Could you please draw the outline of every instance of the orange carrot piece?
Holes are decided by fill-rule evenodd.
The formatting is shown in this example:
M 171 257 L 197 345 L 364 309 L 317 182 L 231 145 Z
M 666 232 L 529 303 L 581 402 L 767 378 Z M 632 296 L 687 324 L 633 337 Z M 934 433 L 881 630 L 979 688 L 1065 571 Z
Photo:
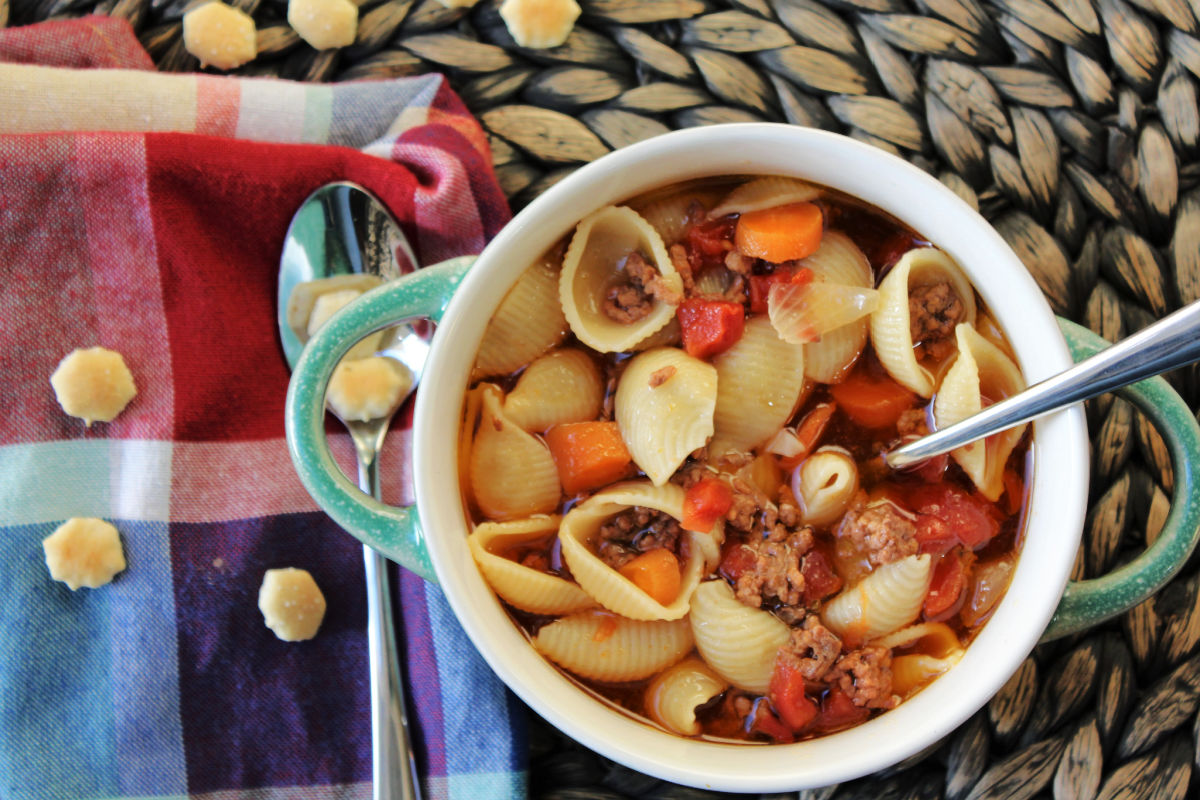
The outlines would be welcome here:
M 591 421 L 556 425 L 543 434 L 558 469 L 561 484 L 565 492 L 572 494 L 596 488 L 628 476 L 633 459 L 622 439 L 616 422 Z
M 779 458 L 779 464 L 783 469 L 790 470 L 799 465 L 817 446 L 834 413 L 838 409 L 835 402 L 825 402 L 817 405 L 809 411 L 796 427 L 796 436 L 802 446 L 801 451 L 792 456 Z
M 877 378 L 860 372 L 852 375 L 841 383 L 831 385 L 830 391 L 838 406 L 855 422 L 872 429 L 885 428 L 895 424 L 903 412 L 913 405 L 916 395 L 889 377 Z
M 679 563 L 675 556 L 669 549 L 660 547 L 643 553 L 621 567 L 619 572 L 660 604 L 667 605 L 676 599 L 680 590 L 682 578 Z
M 740 216 L 735 230 L 734 243 L 738 252 L 747 257 L 760 258 L 773 263 L 780 263 L 805 257 L 812 254 L 820 245 L 823 229 L 823 218 L 820 208 L 812 203 L 802 202 L 744 213 Z

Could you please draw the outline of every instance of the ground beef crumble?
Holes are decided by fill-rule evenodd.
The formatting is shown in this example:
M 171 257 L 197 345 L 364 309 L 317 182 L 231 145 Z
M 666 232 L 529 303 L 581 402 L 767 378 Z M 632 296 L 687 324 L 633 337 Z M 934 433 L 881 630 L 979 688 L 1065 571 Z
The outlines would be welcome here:
M 626 257 L 623 267 L 625 281 L 609 288 L 602 310 L 609 319 L 625 324 L 637 321 L 650 314 L 656 300 L 674 305 L 682 302 L 682 296 L 665 283 L 656 267 L 640 252 L 634 251 Z
M 964 319 L 966 312 L 964 303 L 947 281 L 915 287 L 909 293 L 910 329 L 918 360 L 927 356 L 939 360 L 945 358 L 955 350 L 954 331 L 956 325 Z
M 871 506 L 856 504 L 845 514 L 836 534 L 839 538 L 847 537 L 855 550 L 864 554 L 873 567 L 894 562 L 919 552 L 915 523 L 901 512 L 894 504 L 885 501 Z
M 781 606 L 795 609 L 802 606 L 805 584 L 802 568 L 803 556 L 813 547 L 813 535 L 811 529 L 788 530 L 784 525 L 778 525 L 764 538 L 750 541 L 744 545 L 754 553 L 756 560 L 754 567 L 742 573 L 736 581 L 735 595 L 739 601 L 748 606 L 757 608 L 767 603 L 777 603 Z
M 801 625 L 791 629 L 791 637 L 789 643 L 780 649 L 777 658 L 790 662 L 808 683 L 820 683 L 841 655 L 842 643 L 838 636 L 825 627 L 817 614 L 808 614 Z
M 898 704 L 898 699 L 892 692 L 891 649 L 874 646 L 866 646 L 840 656 L 825 676 L 825 682 L 842 690 L 851 700 L 855 706 L 870 708 L 889 709 Z
M 897 422 L 897 432 L 900 437 L 926 436 L 930 433 L 925 407 L 908 409 L 902 412 Z
M 604 562 L 615 569 L 619 569 L 637 556 L 654 549 L 666 548 L 676 552 L 681 530 L 678 521 L 666 513 L 645 507 L 635 506 L 619 513 L 601 526 L 597 539 L 597 553 Z

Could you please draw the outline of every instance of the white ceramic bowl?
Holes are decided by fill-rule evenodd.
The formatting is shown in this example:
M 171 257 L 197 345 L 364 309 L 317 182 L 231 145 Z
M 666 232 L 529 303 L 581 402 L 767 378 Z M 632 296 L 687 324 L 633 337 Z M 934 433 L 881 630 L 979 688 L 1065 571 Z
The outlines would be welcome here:
M 436 576 L 469 636 L 498 675 L 540 715 L 581 743 L 634 769 L 681 784 L 734 792 L 784 791 L 841 782 L 894 764 L 938 741 L 985 704 L 1016 670 L 1051 618 L 1074 561 L 1086 508 L 1088 447 L 1082 411 L 1069 410 L 1035 423 L 1032 489 L 1023 550 L 1006 597 L 955 668 L 897 708 L 855 728 L 818 739 L 787 745 L 731 745 L 692 740 L 669 734 L 594 699 L 536 653 L 504 611 L 474 565 L 466 543 L 468 528 L 458 490 L 456 459 L 457 416 L 473 359 L 492 311 L 523 270 L 590 211 L 681 180 L 727 174 L 784 174 L 840 189 L 887 211 L 944 249 L 962 266 L 1007 334 L 1029 383 L 1062 371 L 1072 363 L 1050 307 L 1023 265 L 985 220 L 937 180 L 900 159 L 846 137 L 795 126 L 752 124 L 690 129 L 668 134 L 615 152 L 573 173 L 522 211 L 486 249 L 454 295 L 437 335 L 415 413 L 414 469 L 418 506 Z

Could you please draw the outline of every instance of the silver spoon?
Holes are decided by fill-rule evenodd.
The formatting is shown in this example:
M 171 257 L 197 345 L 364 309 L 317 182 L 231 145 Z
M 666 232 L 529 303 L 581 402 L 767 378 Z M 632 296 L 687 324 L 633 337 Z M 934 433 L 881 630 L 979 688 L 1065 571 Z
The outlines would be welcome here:
M 417 265 L 415 257 L 397 222 L 379 200 L 357 185 L 344 182 L 322 185 L 305 200 L 292 219 L 281 255 L 277 314 L 280 334 L 289 367 L 294 367 L 304 346 L 288 323 L 288 300 L 298 283 L 344 274 L 373 274 L 388 282 Z M 416 800 L 421 794 L 408 727 L 392 609 L 386 557 L 364 545 L 368 608 L 367 626 L 371 693 L 373 792 L 374 800 Z M 367 422 L 344 421 L 353 441 L 357 457 L 359 489 L 377 499 L 381 498 L 378 459 L 393 413 Z M 390 329 L 380 353 L 404 363 L 412 373 L 414 388 L 420 380 L 429 344 L 409 326 L 400 325 Z
M 901 446 L 885 454 L 885 463 L 894 468 L 901 468 L 940 454 L 1064 407 L 1200 360 L 1200 301 L 1189 304 L 1116 344 L 1111 346 L 1056 375 L 1046 379 L 955 424 Z

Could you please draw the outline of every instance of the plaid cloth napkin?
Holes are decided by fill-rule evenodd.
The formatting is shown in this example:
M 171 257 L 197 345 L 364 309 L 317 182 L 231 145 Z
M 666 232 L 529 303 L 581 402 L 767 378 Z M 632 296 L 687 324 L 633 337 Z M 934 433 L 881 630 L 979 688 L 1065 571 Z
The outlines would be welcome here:
M 287 371 L 275 328 L 275 284 L 281 247 L 291 215 L 310 191 L 328 180 L 351 179 L 375 191 L 400 218 L 423 264 L 478 250 L 509 219 L 481 130 L 439 76 L 327 86 L 201 75 L 158 75 L 126 24 L 92 17 L 0 32 L 0 128 L 0 588 L 0 798 L 369 798 L 371 777 L 365 594 L 360 545 L 317 509 L 293 473 L 282 430 Z M 426 797 L 509 798 L 526 791 L 524 709 L 494 677 L 463 635 L 437 587 L 403 573 L 399 590 L 407 679 Z M 60 411 L 47 378 L 73 348 L 96 345 L 122 352 L 140 393 L 117 420 L 88 427 Z M 71 516 L 104 517 L 120 530 L 129 567 L 106 587 L 73 591 L 49 578 L 40 541 Z M 255 600 L 265 569 L 288 566 L 309 569 L 328 598 L 328 613 L 315 640 L 285 644 L 265 627 Z M 405 501 L 409 418 L 400 419 L 382 459 L 386 500 Z M 334 443 L 347 469 L 354 460 L 347 436 L 338 431 Z

